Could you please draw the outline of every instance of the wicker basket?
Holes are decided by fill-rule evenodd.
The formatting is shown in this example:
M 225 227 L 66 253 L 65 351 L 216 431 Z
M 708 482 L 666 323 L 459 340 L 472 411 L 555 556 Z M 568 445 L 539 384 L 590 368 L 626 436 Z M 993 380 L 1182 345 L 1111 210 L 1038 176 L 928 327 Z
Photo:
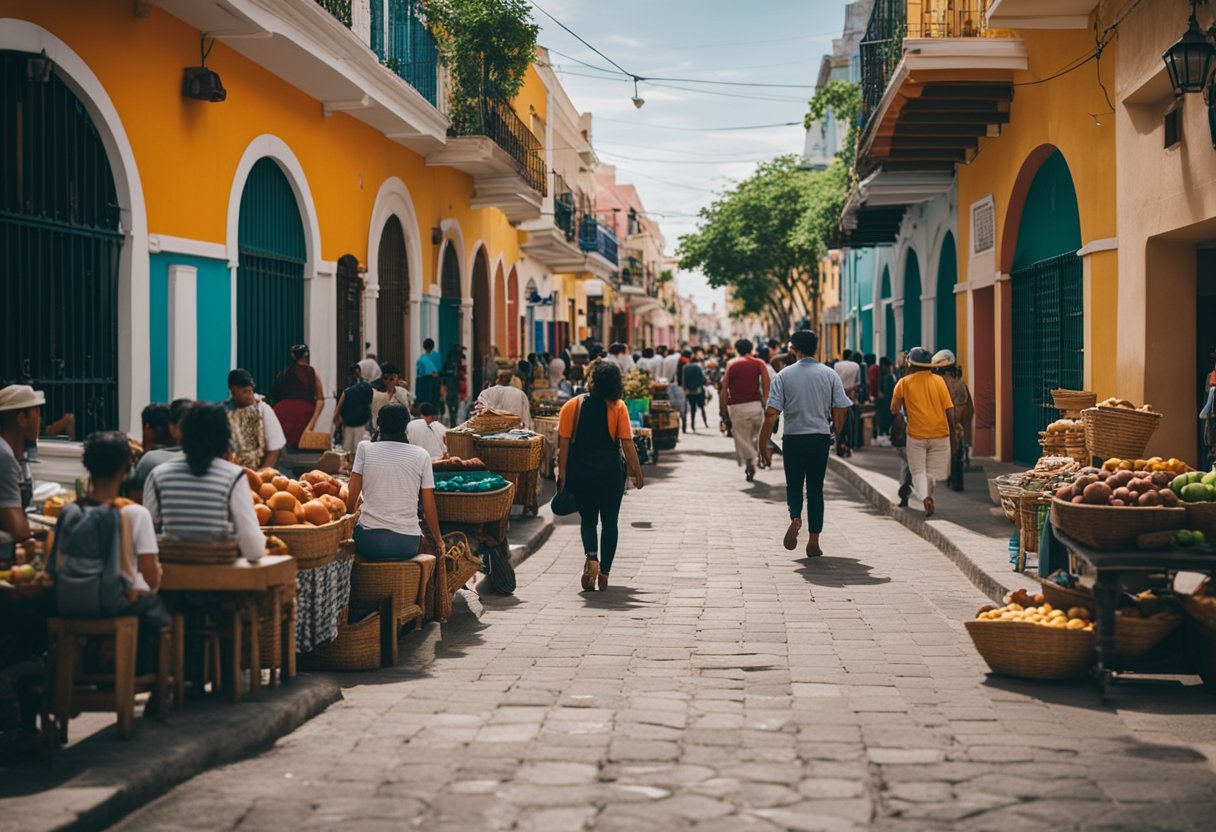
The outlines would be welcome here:
M 1115 630 L 1117 654 L 1124 657 L 1137 657 L 1145 655 L 1167 637 L 1181 624 L 1182 616 L 1173 612 L 1162 613 L 1146 618 L 1140 618 L 1133 609 L 1131 615 L 1117 614 Z
M 501 520 L 509 514 L 514 500 L 515 486 L 510 483 L 505 487 L 496 491 L 475 493 L 439 492 L 435 494 L 440 521 L 471 524 L 487 523 Z
M 357 560 L 353 566 L 350 599 L 353 604 L 369 604 L 378 602 L 385 598 L 392 598 L 398 626 L 415 619 L 421 619 L 424 612 L 422 604 L 423 597 L 421 584 L 423 571 L 421 564 L 410 561 L 390 562 L 376 562 Z
M 239 546 L 237 540 L 207 542 L 185 541 L 161 537 L 158 543 L 160 561 L 187 564 L 231 564 L 236 562 L 239 556 Z
M 1042 529 L 1047 520 L 1050 505 L 1053 499 L 1051 493 L 1024 491 L 1019 499 L 1019 527 L 1021 531 L 1020 537 L 1021 545 L 1027 553 L 1037 553 Z
M 339 549 L 350 521 L 344 517 L 319 526 L 302 525 L 284 526 L 267 526 L 262 528 L 265 533 L 280 538 L 286 545 L 289 553 L 304 567 L 309 561 L 327 558 L 335 554 Z
M 1047 603 L 1058 609 L 1067 610 L 1073 607 L 1082 607 L 1094 612 L 1095 602 L 1092 593 L 1086 590 L 1063 586 L 1050 580 L 1044 580 L 1041 585 L 1041 591 Z
M 1054 406 L 1059 410 L 1071 413 L 1094 407 L 1098 401 L 1096 393 L 1089 391 L 1078 391 L 1062 389 L 1051 390 Z
M 1094 633 L 1081 630 L 1060 629 L 1019 622 L 976 620 L 965 621 L 965 626 L 976 648 L 994 674 L 1040 680 L 1060 680 L 1076 678 L 1085 675 L 1093 665 L 1096 657 Z
M 1202 532 L 1210 543 L 1216 542 L 1216 502 L 1206 502 L 1202 503 L 1188 503 L 1184 506 L 1187 517 L 1186 527 L 1193 530 Z
M 446 584 L 449 596 L 465 586 L 468 582 L 481 568 L 481 559 L 473 553 L 466 537 L 462 533 L 446 534 L 444 538 L 446 554 Z
M 1083 544 L 1099 549 L 1120 549 L 1135 548 L 1139 536 L 1152 532 L 1184 528 L 1187 516 L 1184 509 L 1160 507 L 1120 507 L 1078 504 L 1054 498 L 1050 515 L 1052 524 L 1070 537 Z
M 1007 474 L 994 478 L 1000 499 L 1001 505 L 1007 519 L 1016 526 L 1020 526 L 1020 499 L 1025 490 L 1021 484 L 1021 474 Z
M 1161 419 L 1160 413 L 1113 407 L 1092 407 L 1081 412 L 1086 432 L 1086 444 L 1090 455 L 1106 459 L 1110 458 L 1135 459 L 1142 457 L 1149 441 L 1159 426 Z
M 460 428 L 447 431 L 444 439 L 449 455 L 463 459 L 470 459 L 476 456 L 475 434 L 469 431 Z
M 489 469 L 498 473 L 525 473 L 538 470 L 542 461 L 545 441 L 543 436 L 536 436 L 529 439 L 504 439 L 475 437 L 476 456 L 483 460 Z
M 490 434 L 514 429 L 521 426 L 521 418 L 516 414 L 488 409 L 473 416 L 461 426 L 472 433 L 481 434 Z
M 333 445 L 332 437 L 328 433 L 317 431 L 304 431 L 301 435 L 297 447 L 302 450 L 314 450 L 327 451 L 331 449 Z
M 342 613 L 336 638 L 329 643 L 318 645 L 310 652 L 302 655 L 302 663 L 307 667 L 316 669 L 344 671 L 375 670 L 381 668 L 381 628 L 380 613 L 376 612 L 358 622 L 349 623 L 349 608 Z
M 679 437 L 679 426 L 671 428 L 652 428 L 653 446 L 655 450 L 664 451 L 674 450 L 678 443 Z

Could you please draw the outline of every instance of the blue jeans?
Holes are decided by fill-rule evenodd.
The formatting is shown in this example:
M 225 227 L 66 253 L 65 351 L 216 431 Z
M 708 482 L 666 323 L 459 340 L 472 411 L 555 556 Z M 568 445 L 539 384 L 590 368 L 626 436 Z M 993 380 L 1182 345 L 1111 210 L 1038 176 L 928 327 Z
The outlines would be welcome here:
M 421 540 L 420 536 L 400 534 L 386 529 L 368 529 L 356 524 L 353 535 L 358 556 L 366 560 L 385 562 L 410 560 L 419 553 Z

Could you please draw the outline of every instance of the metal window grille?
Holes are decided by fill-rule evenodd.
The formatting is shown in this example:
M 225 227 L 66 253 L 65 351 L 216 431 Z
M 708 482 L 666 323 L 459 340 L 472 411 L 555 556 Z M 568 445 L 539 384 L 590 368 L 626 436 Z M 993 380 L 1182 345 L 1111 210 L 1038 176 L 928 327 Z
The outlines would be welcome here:
M 337 335 L 336 354 L 338 379 L 343 378 L 347 367 L 363 357 L 363 334 L 362 319 L 363 295 L 358 259 L 349 253 L 341 257 L 337 264 L 336 285 Z M 390 361 L 394 359 L 381 356 L 381 361 Z
M 404 232 L 400 222 L 396 216 L 390 216 L 383 230 L 378 252 L 379 295 L 377 301 L 377 350 L 381 360 L 395 364 L 407 371 L 408 355 L 409 277 Z
M 45 423 L 73 414 L 77 438 L 97 430 L 118 428 L 118 278 L 123 235 L 116 192 L 109 161 L 98 131 L 80 100 L 53 72 L 46 82 L 30 72 L 30 62 L 39 56 L 13 51 L 0 51 L 0 159 L 0 306 L 4 311 L 4 325 L 0 329 L 0 384 L 29 383 L 46 393 Z
M 1050 391 L 1057 388 L 1082 389 L 1084 382 L 1084 356 L 1083 264 L 1075 253 L 1069 252 L 1012 272 L 1013 316 L 1013 351 L 1012 355 L 1014 455 L 1017 460 L 1033 460 L 1039 456 L 1038 433 L 1057 417 Z
M 289 363 L 289 347 L 304 341 L 304 270 L 307 254 L 303 225 L 293 189 L 276 162 L 268 157 L 254 164 L 242 193 L 238 236 L 239 262 L 237 280 L 237 364 L 252 373 L 259 392 L 269 393 L 277 372 Z

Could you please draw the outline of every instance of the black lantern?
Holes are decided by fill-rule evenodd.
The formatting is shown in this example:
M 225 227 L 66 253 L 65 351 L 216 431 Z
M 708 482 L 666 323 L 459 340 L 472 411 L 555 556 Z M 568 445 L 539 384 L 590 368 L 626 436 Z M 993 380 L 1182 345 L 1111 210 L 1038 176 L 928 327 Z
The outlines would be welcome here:
M 1195 0 L 1192 0 L 1192 12 L 1189 19 L 1187 30 L 1178 42 L 1167 49 L 1162 55 L 1176 97 L 1187 93 L 1203 92 L 1216 56 L 1216 49 L 1199 26 L 1195 14 Z

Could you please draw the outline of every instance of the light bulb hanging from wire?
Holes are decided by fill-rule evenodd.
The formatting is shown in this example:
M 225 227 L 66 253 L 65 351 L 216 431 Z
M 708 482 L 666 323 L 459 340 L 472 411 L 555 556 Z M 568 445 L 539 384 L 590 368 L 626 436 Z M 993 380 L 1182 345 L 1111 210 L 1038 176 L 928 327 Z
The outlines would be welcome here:
M 633 76 L 634 88 L 634 94 L 631 100 L 635 107 L 635 108 L 640 109 L 644 106 L 645 100 L 639 96 L 638 83 L 640 79 L 638 76 Z

